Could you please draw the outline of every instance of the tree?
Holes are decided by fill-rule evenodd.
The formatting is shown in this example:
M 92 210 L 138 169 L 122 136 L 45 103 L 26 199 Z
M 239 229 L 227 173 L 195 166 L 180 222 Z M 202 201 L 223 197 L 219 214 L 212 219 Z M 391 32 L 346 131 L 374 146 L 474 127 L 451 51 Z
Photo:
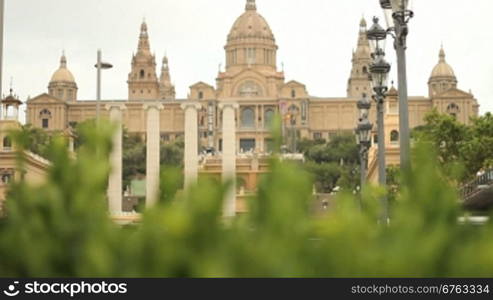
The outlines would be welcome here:
M 336 136 L 328 143 L 323 140 L 309 141 L 304 141 L 301 148 L 305 155 L 307 161 L 306 166 L 307 170 L 315 176 L 315 183 L 317 187 L 317 191 L 325 193 L 329 193 L 333 191 L 335 187 L 339 186 L 344 189 L 352 191 L 359 185 L 359 146 L 355 143 L 355 139 L 353 135 Z
M 183 138 L 177 138 L 174 142 L 170 143 L 161 142 L 161 146 L 160 155 L 161 165 L 182 168 L 184 163 L 184 142 Z
M 484 116 L 472 119 L 472 125 L 466 130 L 467 142 L 461 147 L 462 155 L 464 159 L 468 177 L 474 176 L 480 169 L 493 167 L 493 116 L 490 112 L 484 115 Z
M 437 152 L 438 154 L 438 158 L 442 165 L 460 162 L 462 161 L 461 149 L 466 141 L 467 126 L 459 122 L 452 116 L 444 114 L 440 114 L 435 110 L 434 110 L 425 116 L 425 125 L 415 130 L 413 136 L 419 141 L 430 143 Z
M 450 178 L 457 179 L 462 182 L 466 181 L 474 177 L 477 172 L 482 168 L 488 168 L 493 162 L 493 121 L 493 116 L 490 112 L 483 116 L 471 119 L 471 125 L 467 126 L 459 122 L 452 116 L 440 114 L 435 109 L 425 117 L 426 124 L 413 130 L 413 136 L 416 141 L 430 144 L 435 149 L 440 166 L 445 170 L 444 174 Z
M 24 137 L 25 141 L 23 142 L 26 146 L 26 150 L 45 158 L 49 157 L 49 146 L 54 136 L 60 135 L 60 132 L 56 131 L 57 132 L 48 132 L 42 129 L 34 127 L 30 124 L 22 125 L 20 134 Z
M 131 181 L 141 176 L 145 176 L 146 172 L 146 147 L 145 143 L 142 138 L 141 135 L 128 133 L 128 130 L 124 130 L 123 137 L 123 185 L 123 189 L 130 185 Z

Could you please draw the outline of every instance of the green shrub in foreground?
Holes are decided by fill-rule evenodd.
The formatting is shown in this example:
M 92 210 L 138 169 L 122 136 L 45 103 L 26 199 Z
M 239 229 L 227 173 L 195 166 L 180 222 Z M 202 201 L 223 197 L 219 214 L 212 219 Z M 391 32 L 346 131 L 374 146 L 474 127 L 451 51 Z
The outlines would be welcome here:
M 384 192 L 377 188 L 365 188 L 363 195 L 363 211 L 359 210 L 354 195 L 339 195 L 336 208 L 323 218 L 315 218 L 309 215 L 312 186 L 311 178 L 296 166 L 271 160 L 271 171 L 260 184 L 258 195 L 250 200 L 250 213 L 233 220 L 225 220 L 221 218 L 222 200 L 225 188 L 214 181 L 204 180 L 185 193 L 176 192 L 176 182 L 168 173 L 163 178 L 163 194 L 159 206 L 145 212 L 139 226 L 121 228 L 111 223 L 106 213 L 105 201 L 111 128 L 102 125 L 98 130 L 89 126 L 82 131 L 87 142 L 80 148 L 76 160 L 70 159 L 63 141 L 55 139 L 50 148 L 52 165 L 47 182 L 41 186 L 30 186 L 24 182 L 14 183 L 7 199 L 8 217 L 0 223 L 0 276 L 57 277 L 120 277 L 392 277 L 493 276 L 493 229 L 491 225 L 480 227 L 458 224 L 457 219 L 460 215 L 456 193 L 440 173 L 428 149 L 417 150 L 414 173 L 404 176 L 400 194 L 392 210 L 392 220 L 389 226 L 379 224 L 379 200 Z

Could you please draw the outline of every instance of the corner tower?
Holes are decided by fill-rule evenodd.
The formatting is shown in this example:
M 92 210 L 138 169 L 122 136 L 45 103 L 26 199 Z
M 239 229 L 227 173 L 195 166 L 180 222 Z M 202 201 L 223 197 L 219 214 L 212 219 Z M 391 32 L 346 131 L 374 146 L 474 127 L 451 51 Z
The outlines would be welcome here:
M 156 71 L 156 63 L 155 56 L 151 54 L 147 24 L 144 21 L 141 26 L 140 34 L 137 53 L 132 58 L 132 69 L 128 78 L 129 100 L 150 100 L 159 98 L 159 86 Z
M 356 50 L 352 56 L 352 68 L 350 77 L 348 81 L 347 92 L 347 97 L 352 98 L 358 98 L 363 96 L 363 94 L 372 94 L 371 86 L 371 82 L 369 78 L 369 66 L 371 62 L 371 56 L 369 42 L 367 38 L 367 24 L 365 19 L 363 18 L 360 23 L 359 36 Z
M 168 59 L 166 55 L 163 59 L 159 84 L 160 99 L 167 100 L 174 100 L 176 96 L 175 88 L 171 81 L 169 66 Z

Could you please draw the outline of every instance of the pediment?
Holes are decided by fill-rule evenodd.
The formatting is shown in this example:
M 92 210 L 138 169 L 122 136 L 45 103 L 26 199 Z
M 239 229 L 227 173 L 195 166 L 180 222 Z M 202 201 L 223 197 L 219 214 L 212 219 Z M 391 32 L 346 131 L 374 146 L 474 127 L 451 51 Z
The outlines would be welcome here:
M 292 80 L 288 82 L 285 85 L 286 87 L 293 88 L 299 87 L 305 89 L 306 87 L 305 85 L 295 80 Z
M 46 93 L 41 94 L 27 101 L 28 104 L 66 104 L 66 102 L 57 98 Z
M 454 88 L 444 92 L 436 96 L 436 98 L 473 98 L 473 95 L 464 91 L 457 89 Z
M 261 81 L 265 81 L 266 77 L 266 75 L 254 69 L 246 69 L 236 74 L 232 77 L 233 81 L 236 82 L 243 80 L 245 78 L 254 78 Z
M 203 88 L 210 89 L 214 89 L 214 87 L 206 83 L 201 81 L 202 82 L 195 83 L 194 85 L 190 86 L 190 89 L 198 89 Z

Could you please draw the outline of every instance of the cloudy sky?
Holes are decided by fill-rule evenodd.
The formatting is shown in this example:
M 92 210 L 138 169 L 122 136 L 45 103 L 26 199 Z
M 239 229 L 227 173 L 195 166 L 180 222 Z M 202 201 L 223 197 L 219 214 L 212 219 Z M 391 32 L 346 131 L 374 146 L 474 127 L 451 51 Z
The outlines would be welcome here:
M 65 49 L 69 67 L 76 78 L 79 88 L 79 99 L 94 99 L 96 94 L 96 72 L 94 68 L 97 48 L 102 48 L 105 60 L 115 65 L 114 69 L 103 72 L 103 99 L 125 99 L 127 95 L 127 81 L 132 53 L 136 50 L 140 24 L 144 17 L 148 23 L 152 49 L 160 62 L 164 52 L 168 54 L 173 79 L 180 99 L 187 96 L 189 86 L 198 81 L 214 84 L 219 64 L 224 64 L 224 47 L 227 35 L 234 21 L 244 10 L 245 0 L 10 0 L 6 0 L 4 71 L 3 90 L 8 91 L 12 77 L 14 90 L 24 101 L 46 91 L 52 73 L 58 68 L 60 55 Z M 364 15 L 369 23 L 372 16 L 381 16 L 378 0 L 349 0 L 339 1 L 317 0 L 257 0 L 258 11 L 268 20 L 279 45 L 278 66 L 284 63 L 287 80 L 294 79 L 306 84 L 311 95 L 330 97 L 344 96 L 351 65 L 351 52 L 356 45 L 359 21 Z M 414 0 L 415 17 L 411 22 L 408 55 L 409 91 L 411 95 L 427 95 L 427 81 L 432 69 L 437 62 L 440 45 L 444 44 L 448 61 L 454 69 L 459 81 L 459 88 L 472 91 L 481 104 L 481 112 L 493 111 L 493 34 L 490 17 L 493 6 L 492 0 Z M 388 52 L 393 65 L 392 78 L 397 82 L 395 57 L 389 43 Z

